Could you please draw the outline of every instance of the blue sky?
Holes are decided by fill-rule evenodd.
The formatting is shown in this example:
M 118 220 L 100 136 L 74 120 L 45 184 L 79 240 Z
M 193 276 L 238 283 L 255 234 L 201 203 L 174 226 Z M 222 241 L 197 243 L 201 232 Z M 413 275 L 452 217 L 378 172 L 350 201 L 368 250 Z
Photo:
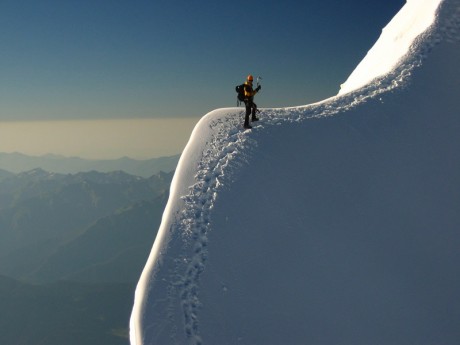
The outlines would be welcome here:
M 234 86 L 242 81 L 248 73 L 263 76 L 262 91 L 255 102 L 261 107 L 273 107 L 308 104 L 335 95 L 338 91 L 340 83 L 346 79 L 380 35 L 381 30 L 404 4 L 405 0 L 359 0 L 339 1 L 321 0 L 299 1 L 180 1 L 115 0 L 43 1 L 3 0 L 0 5 L 0 40 L 2 47 L 0 54 L 0 121 L 139 118 L 198 117 L 216 108 L 235 106 Z

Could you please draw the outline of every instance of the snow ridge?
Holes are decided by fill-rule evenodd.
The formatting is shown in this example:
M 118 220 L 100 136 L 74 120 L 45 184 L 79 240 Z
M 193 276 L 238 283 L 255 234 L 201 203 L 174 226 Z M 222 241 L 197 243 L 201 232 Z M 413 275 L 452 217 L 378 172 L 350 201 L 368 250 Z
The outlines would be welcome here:
M 451 15 L 434 31 L 428 30 L 413 44 L 406 60 L 388 74 L 377 79 L 360 89 L 342 96 L 332 98 L 312 105 L 297 107 L 274 109 L 263 109 L 259 120 L 251 131 L 239 131 L 244 112 L 233 109 L 222 109 L 215 112 L 228 112 L 224 115 L 211 123 L 213 138 L 207 145 L 195 176 L 196 182 L 189 190 L 189 194 L 183 198 L 185 206 L 177 225 L 186 238 L 187 246 L 191 248 L 192 255 L 182 259 L 188 264 L 184 274 L 178 282 L 184 316 L 186 334 L 197 345 L 203 344 L 199 335 L 198 311 L 200 307 L 199 296 L 199 278 L 204 269 L 208 255 L 208 231 L 211 220 L 210 213 L 220 190 L 227 182 L 231 182 L 231 171 L 238 168 L 247 161 L 251 153 L 250 148 L 258 144 L 252 137 L 252 133 L 264 130 L 265 126 L 276 126 L 286 122 L 301 122 L 314 118 L 320 118 L 340 114 L 369 100 L 408 86 L 413 70 L 420 66 L 431 50 L 443 39 L 459 39 L 460 5 L 447 2 L 440 10 Z
M 414 69 L 420 66 L 434 46 L 443 40 L 460 40 L 460 4 L 458 0 L 444 0 L 437 11 L 436 22 L 432 27 L 416 39 L 407 55 L 396 68 L 386 75 L 379 77 L 360 89 L 313 104 L 304 106 L 274 109 L 261 109 L 260 121 L 255 123 L 252 130 L 241 131 L 244 111 L 239 108 L 218 109 L 205 116 L 211 120 L 200 122 L 197 126 L 206 126 L 211 136 L 202 146 L 201 158 L 197 167 L 187 167 L 196 171 L 193 184 L 188 188 L 186 194 L 180 197 L 182 204 L 168 228 L 170 236 L 180 236 L 181 247 L 169 280 L 168 294 L 169 312 L 168 319 L 175 325 L 174 307 L 179 296 L 185 333 L 190 343 L 197 345 L 202 345 L 199 328 L 200 293 L 199 284 L 208 259 L 209 231 L 212 221 L 211 212 L 221 189 L 232 182 L 232 172 L 236 171 L 249 162 L 252 153 L 251 148 L 257 146 L 257 135 L 270 126 L 277 126 L 287 122 L 292 123 L 338 115 L 371 99 L 379 98 L 384 103 L 383 95 L 408 86 Z M 131 335 L 132 345 L 143 345 L 132 326 Z M 172 333 L 172 343 L 180 343 Z M 133 318 L 142 318 L 133 311 Z M 437 21 L 442 17 L 442 25 Z

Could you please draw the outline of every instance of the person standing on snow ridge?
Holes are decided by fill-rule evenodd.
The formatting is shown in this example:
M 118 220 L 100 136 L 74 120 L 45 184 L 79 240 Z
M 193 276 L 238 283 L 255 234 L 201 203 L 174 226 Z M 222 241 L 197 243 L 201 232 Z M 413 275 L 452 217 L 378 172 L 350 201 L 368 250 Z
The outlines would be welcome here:
M 260 119 L 256 116 L 257 106 L 253 101 L 255 94 L 262 88 L 259 84 L 255 90 L 253 88 L 253 76 L 249 74 L 246 81 L 244 84 L 244 101 L 246 109 L 244 128 L 249 129 L 253 127 L 249 123 L 249 115 L 252 114 L 251 122 L 257 121 Z

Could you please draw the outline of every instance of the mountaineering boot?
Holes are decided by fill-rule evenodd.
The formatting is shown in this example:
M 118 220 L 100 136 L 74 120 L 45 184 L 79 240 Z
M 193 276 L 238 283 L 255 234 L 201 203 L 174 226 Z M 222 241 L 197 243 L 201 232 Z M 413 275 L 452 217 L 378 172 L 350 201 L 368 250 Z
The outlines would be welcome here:
M 252 122 L 259 121 L 259 118 L 254 115 L 254 117 L 253 115 L 251 120 Z
M 248 123 L 244 123 L 244 128 L 246 129 L 250 129 L 253 127 Z

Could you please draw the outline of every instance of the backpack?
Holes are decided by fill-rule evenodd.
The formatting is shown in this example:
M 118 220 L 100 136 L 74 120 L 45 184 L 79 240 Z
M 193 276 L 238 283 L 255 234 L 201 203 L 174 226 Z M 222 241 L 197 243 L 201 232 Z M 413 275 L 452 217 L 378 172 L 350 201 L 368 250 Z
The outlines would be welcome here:
M 235 89 L 237 93 L 237 98 L 239 102 L 243 102 L 245 98 L 244 92 L 245 84 L 237 85 Z

